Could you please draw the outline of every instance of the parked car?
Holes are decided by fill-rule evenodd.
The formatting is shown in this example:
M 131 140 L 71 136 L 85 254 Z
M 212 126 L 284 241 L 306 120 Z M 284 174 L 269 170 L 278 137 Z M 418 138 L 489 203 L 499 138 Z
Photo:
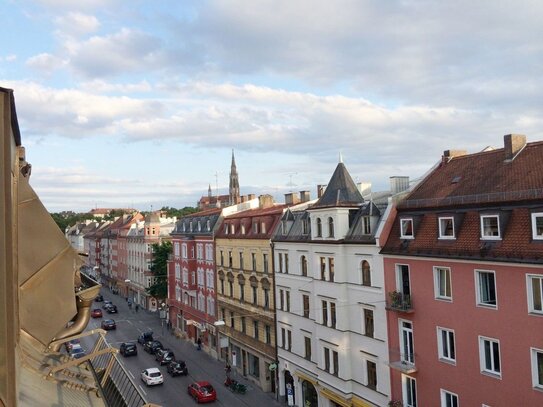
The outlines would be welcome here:
M 160 341 L 154 340 L 152 341 L 146 342 L 144 345 L 144 350 L 149 353 L 151 354 L 155 354 L 158 349 L 162 349 L 163 347 L 162 343 Z
M 112 302 L 108 300 L 105 300 L 104 302 L 103 300 L 102 309 L 106 310 L 104 309 L 107 309 L 108 306 L 112 305 Z
M 106 312 L 110 314 L 114 313 L 118 313 L 117 306 L 112 304 L 110 305 L 106 308 Z
M 156 360 L 161 366 L 167 364 L 176 359 L 173 351 L 172 351 L 168 349 L 165 350 L 160 350 L 156 352 Z
M 69 353 L 74 346 L 80 346 L 80 340 L 78 339 L 73 339 L 68 342 L 65 343 L 65 347 L 67 352 Z
M 105 330 L 115 330 L 116 328 L 116 322 L 112 319 L 105 319 L 107 320 L 103 320 L 101 324 L 101 328 Z
M 86 355 L 86 353 L 84 349 L 78 344 L 74 344 L 70 351 L 69 352 L 70 357 L 76 359 L 78 359 Z
M 153 333 L 152 331 L 148 331 L 140 334 L 137 340 L 141 345 L 143 345 L 147 342 L 153 341 Z
M 167 368 L 167 372 L 173 377 L 180 375 L 188 375 L 188 367 L 187 367 L 185 362 L 183 361 L 179 361 L 173 360 L 168 364 Z
M 103 315 L 102 310 L 98 308 L 92 310 L 91 315 L 92 318 L 101 318 Z
M 143 370 L 141 373 L 141 378 L 144 383 L 148 386 L 154 385 L 163 384 L 163 377 L 159 369 L 157 368 L 150 368 Z
M 211 402 L 216 400 L 217 396 L 216 395 L 216 391 L 210 383 L 206 381 L 201 381 L 192 383 L 188 387 L 188 394 L 194 398 L 197 403 Z
M 104 301 L 103 296 L 99 294 L 95 299 L 94 301 L 97 302 L 102 302 Z
M 125 342 L 120 345 L 120 354 L 124 356 L 125 357 L 135 355 L 137 355 L 137 347 L 135 342 Z

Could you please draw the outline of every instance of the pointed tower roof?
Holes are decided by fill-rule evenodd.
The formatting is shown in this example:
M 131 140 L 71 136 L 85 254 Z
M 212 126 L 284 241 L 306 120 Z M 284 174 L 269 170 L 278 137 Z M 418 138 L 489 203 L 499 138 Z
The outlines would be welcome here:
M 346 168 L 343 162 L 339 162 L 323 194 L 312 208 L 330 207 L 359 206 L 364 202 L 363 198 L 352 178 Z

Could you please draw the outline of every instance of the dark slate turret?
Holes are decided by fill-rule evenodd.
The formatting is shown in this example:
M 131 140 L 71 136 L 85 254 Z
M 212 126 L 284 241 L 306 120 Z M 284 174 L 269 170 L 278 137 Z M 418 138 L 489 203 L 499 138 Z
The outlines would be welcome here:
M 333 207 L 345 207 L 360 206 L 364 201 L 362 196 L 356 185 L 342 162 L 339 162 L 323 194 L 312 208 Z

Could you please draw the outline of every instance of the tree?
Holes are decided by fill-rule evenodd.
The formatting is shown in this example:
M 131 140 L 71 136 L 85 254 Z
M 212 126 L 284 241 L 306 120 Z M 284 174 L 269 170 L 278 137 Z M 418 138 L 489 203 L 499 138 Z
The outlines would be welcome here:
M 153 284 L 148 288 L 146 290 L 148 294 L 160 300 L 167 298 L 167 263 L 169 255 L 172 253 L 172 243 L 169 241 L 165 241 L 160 244 L 156 243 L 152 245 L 152 257 L 151 272 L 155 278 Z
M 63 233 L 64 233 L 67 227 L 72 226 L 79 222 L 89 219 L 94 219 L 93 215 L 89 213 L 75 213 L 71 211 L 65 211 L 57 213 L 49 213 L 58 226 Z
M 165 212 L 168 217 L 172 217 L 174 216 L 178 218 L 178 219 L 182 217 L 193 213 L 198 212 L 198 209 L 193 207 L 185 207 L 181 209 L 172 208 L 165 206 L 161 208 L 161 211 Z

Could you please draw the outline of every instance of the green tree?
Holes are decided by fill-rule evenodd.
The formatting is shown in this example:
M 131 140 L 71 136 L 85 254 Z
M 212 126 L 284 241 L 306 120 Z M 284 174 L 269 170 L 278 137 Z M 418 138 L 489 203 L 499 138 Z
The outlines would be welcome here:
M 125 214 L 125 211 L 121 209 L 112 209 L 108 214 L 104 216 L 104 220 L 108 221 L 112 221 L 117 217 L 119 217 Z
M 146 290 L 148 294 L 160 300 L 167 298 L 167 263 L 169 255 L 172 253 L 172 243 L 169 241 L 165 241 L 160 244 L 152 244 L 152 257 L 151 271 L 155 278 L 155 282 L 148 288 Z
M 168 206 L 161 207 L 161 211 L 164 211 L 167 215 L 168 217 L 172 217 L 174 216 L 178 218 L 178 219 L 182 217 L 193 213 L 198 212 L 198 208 L 190 207 L 185 207 L 181 209 L 166 207 Z
M 58 226 L 63 233 L 64 233 L 67 227 L 72 226 L 79 222 L 81 222 L 87 219 L 93 219 L 93 215 L 89 213 L 77 213 L 70 211 L 63 211 L 65 212 L 53 213 L 49 213 Z

